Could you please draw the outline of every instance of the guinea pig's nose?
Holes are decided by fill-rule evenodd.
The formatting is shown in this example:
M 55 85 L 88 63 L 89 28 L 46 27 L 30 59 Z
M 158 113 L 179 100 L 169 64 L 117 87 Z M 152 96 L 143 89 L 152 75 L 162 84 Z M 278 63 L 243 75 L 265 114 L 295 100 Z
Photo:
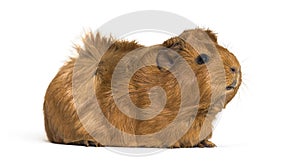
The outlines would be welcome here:
M 235 67 L 231 67 L 230 70 L 232 73 L 236 73 L 237 69 Z
M 231 86 L 235 87 L 237 83 L 237 80 L 234 80 L 231 85 Z

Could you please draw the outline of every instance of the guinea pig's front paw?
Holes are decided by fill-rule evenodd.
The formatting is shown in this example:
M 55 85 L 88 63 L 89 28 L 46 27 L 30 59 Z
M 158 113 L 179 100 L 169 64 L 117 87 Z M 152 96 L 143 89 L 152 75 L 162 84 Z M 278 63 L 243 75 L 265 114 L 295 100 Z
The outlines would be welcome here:
M 212 142 L 208 140 L 204 140 L 202 141 L 196 146 L 202 148 L 206 147 L 211 148 L 216 147 L 216 145 Z
M 179 142 L 176 142 L 175 144 L 169 147 L 170 148 L 180 148 L 181 146 Z

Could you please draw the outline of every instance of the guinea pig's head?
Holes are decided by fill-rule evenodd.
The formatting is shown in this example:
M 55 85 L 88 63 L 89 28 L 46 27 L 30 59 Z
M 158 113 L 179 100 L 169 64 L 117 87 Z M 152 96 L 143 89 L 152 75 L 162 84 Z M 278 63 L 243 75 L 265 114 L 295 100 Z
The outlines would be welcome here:
M 239 63 L 236 57 L 230 51 L 223 47 L 218 44 L 216 35 L 212 31 L 208 30 L 198 29 L 194 29 L 185 31 L 177 37 L 170 38 L 163 43 L 163 46 L 175 52 L 181 56 L 188 64 L 193 71 L 197 80 L 199 90 L 200 94 L 200 108 L 204 108 L 210 106 L 213 101 L 211 100 L 216 100 L 221 99 L 223 100 L 222 104 L 224 108 L 229 101 L 235 96 L 241 83 L 241 68 Z M 178 67 L 179 63 L 175 53 L 165 53 L 161 54 L 158 54 L 157 65 L 165 69 L 170 69 Z M 182 72 L 182 69 L 178 70 Z

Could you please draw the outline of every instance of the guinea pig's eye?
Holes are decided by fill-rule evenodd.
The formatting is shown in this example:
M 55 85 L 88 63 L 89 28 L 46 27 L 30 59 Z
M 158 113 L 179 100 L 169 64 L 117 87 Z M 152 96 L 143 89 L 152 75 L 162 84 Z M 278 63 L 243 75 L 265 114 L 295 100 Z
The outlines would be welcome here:
M 208 62 L 209 60 L 209 56 L 206 54 L 203 53 L 199 55 L 196 59 L 196 63 L 200 65 Z

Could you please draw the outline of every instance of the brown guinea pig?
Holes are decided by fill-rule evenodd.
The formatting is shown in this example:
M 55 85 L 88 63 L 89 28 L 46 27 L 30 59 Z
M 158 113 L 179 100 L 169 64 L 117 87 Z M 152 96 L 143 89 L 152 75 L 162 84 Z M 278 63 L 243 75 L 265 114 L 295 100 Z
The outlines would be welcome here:
M 233 54 L 218 44 L 216 35 L 211 31 L 198 28 L 184 31 L 181 35 L 168 39 L 162 44 L 146 47 L 135 42 L 121 41 L 103 37 L 99 33 L 95 34 L 88 33 L 83 39 L 83 47 L 77 46 L 78 57 L 71 58 L 60 70 L 50 84 L 45 95 L 44 110 L 45 127 L 48 139 L 53 143 L 72 144 L 91 146 L 116 146 L 139 147 L 215 147 L 215 144 L 208 140 L 212 135 L 212 122 L 216 116 L 236 94 L 241 83 L 241 70 L 239 62 Z

